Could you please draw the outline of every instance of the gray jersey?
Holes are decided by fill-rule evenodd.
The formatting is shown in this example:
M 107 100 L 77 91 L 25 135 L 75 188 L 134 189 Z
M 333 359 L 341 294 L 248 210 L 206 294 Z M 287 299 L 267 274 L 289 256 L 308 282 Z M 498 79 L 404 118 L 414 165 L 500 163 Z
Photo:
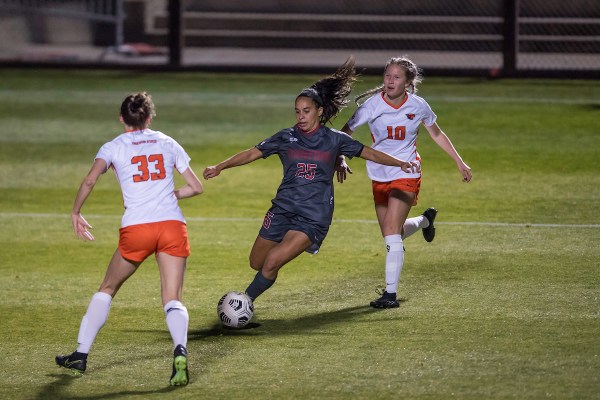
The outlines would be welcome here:
M 364 145 L 342 132 L 322 126 L 308 135 L 296 127 L 284 129 L 262 142 L 256 146 L 266 158 L 274 154 L 278 154 L 283 165 L 283 178 L 272 203 L 290 212 L 295 213 L 313 221 L 319 225 L 327 226 L 331 224 L 334 206 L 334 195 L 333 184 L 334 168 L 338 155 L 344 155 L 350 158 L 360 155 L 363 149 Z

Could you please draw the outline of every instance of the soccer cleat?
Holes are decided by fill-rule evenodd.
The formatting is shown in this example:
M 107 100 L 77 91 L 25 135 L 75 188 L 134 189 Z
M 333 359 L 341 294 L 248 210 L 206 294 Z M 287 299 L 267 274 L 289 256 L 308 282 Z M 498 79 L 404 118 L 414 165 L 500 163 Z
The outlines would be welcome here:
M 74 352 L 68 356 L 60 355 L 56 356 L 55 359 L 57 365 L 71 370 L 74 375 L 81 375 L 85 372 L 86 368 L 87 354 L 85 353 Z
M 182 386 L 187 385 L 189 380 L 187 362 L 187 352 L 186 348 L 182 345 L 178 345 L 174 351 L 174 355 L 172 375 L 170 379 L 170 386 Z
M 427 228 L 423 228 L 422 231 L 424 239 L 428 242 L 432 242 L 435 236 L 435 232 L 434 221 L 438 211 L 434 208 L 428 208 L 422 215 L 429 221 L 429 225 Z
M 380 298 L 370 302 L 370 306 L 374 308 L 399 308 L 399 303 L 396 298 L 396 293 L 388 293 L 387 291 L 383 291 Z

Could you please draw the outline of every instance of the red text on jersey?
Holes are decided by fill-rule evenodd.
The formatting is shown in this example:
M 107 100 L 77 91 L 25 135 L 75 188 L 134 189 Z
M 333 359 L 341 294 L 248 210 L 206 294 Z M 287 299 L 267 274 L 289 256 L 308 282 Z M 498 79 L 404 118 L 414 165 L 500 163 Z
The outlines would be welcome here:
M 142 155 L 132 157 L 131 162 L 133 164 L 137 164 L 140 174 L 136 175 L 133 175 L 133 182 L 142 182 L 150 180 L 160 180 L 165 179 L 166 175 L 164 164 L 164 159 L 162 154 L 153 154 L 148 156 Z M 152 173 L 150 170 L 152 167 Z

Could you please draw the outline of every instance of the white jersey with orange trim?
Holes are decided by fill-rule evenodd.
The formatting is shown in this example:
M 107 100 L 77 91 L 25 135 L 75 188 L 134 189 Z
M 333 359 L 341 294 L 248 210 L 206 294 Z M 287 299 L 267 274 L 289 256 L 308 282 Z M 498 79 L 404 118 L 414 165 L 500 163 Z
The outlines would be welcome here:
M 424 99 L 416 95 L 407 93 L 405 100 L 401 105 L 395 106 L 389 103 L 382 92 L 374 95 L 366 100 L 355 112 L 346 124 L 353 131 L 363 124 L 368 123 L 373 143 L 371 147 L 405 161 L 420 163 L 420 159 L 416 146 L 416 141 L 420 124 L 430 126 L 434 124 L 437 118 L 428 104 Z M 398 167 L 382 165 L 371 161 L 366 162 L 368 175 L 373 181 L 386 182 L 403 178 L 420 178 L 421 174 L 417 172 L 413 173 L 405 173 Z
M 190 158 L 185 151 L 175 140 L 160 132 L 147 129 L 123 133 L 111 141 L 103 145 L 95 157 L 105 161 L 108 167 L 113 168 L 121 186 L 124 202 L 125 211 L 121 223 L 121 227 L 139 224 L 171 220 L 185 221 L 174 192 L 174 169 L 182 173 L 188 169 Z

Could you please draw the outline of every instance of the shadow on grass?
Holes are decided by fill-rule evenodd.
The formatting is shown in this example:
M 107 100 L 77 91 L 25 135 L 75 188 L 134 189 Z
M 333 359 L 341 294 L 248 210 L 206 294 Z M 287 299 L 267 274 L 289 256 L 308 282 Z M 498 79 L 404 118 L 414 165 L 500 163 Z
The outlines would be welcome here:
M 248 335 L 287 335 L 310 334 L 312 330 L 318 330 L 328 326 L 351 321 L 366 315 L 384 312 L 390 312 L 390 310 L 375 309 L 365 305 L 345 308 L 337 310 L 306 315 L 297 318 L 281 319 L 269 319 L 259 322 L 251 322 L 243 328 L 238 329 L 226 328 L 219 323 L 215 323 L 212 327 L 205 329 L 188 331 L 188 341 L 194 341 L 212 338 Z M 144 398 L 154 394 L 168 394 L 179 388 L 167 386 L 161 389 L 138 391 L 129 390 L 86 396 L 78 396 L 68 395 L 66 392 L 75 379 L 85 379 L 85 375 L 80 377 L 73 376 L 69 371 L 63 370 L 62 373 L 50 374 L 54 381 L 43 386 L 35 398 L 39 400 L 44 399 L 82 399 L 89 400 L 114 399 L 123 397 L 132 398 L 138 397 Z M 214 357 L 218 359 L 224 357 L 229 350 L 225 350 Z M 161 331 L 165 340 L 170 340 L 169 332 Z M 95 367 L 96 370 L 115 366 L 114 362 L 110 365 Z M 209 358 L 203 358 L 204 369 L 210 362 Z M 320 331 L 315 333 L 320 335 L 327 334 Z M 400 302 L 405 302 L 405 299 L 399 299 Z M 370 318 L 369 323 L 375 322 Z
M 152 394 L 163 393 L 169 393 L 179 388 L 168 386 L 161 389 L 143 390 L 135 391 L 129 390 L 86 396 L 75 396 L 67 394 L 66 391 L 75 380 L 81 379 L 85 379 L 85 374 L 82 376 L 73 375 L 70 371 L 61 368 L 60 373 L 47 374 L 50 377 L 55 378 L 55 381 L 47 384 L 42 387 L 35 398 L 36 400 L 47 399 L 76 399 L 81 400 L 110 399 L 124 397 L 130 398 L 135 397 L 145 398 Z M 130 360 L 124 360 L 120 362 L 114 362 L 109 365 L 94 367 L 95 371 L 115 366 L 117 364 L 124 364 Z
M 232 328 L 227 328 L 218 323 L 214 324 L 211 328 L 199 330 L 188 331 L 188 340 L 197 340 L 210 337 L 227 336 L 252 335 L 259 334 L 295 335 L 304 332 L 316 329 L 320 329 L 328 325 L 333 325 L 351 320 L 361 316 L 386 311 L 382 309 L 375 309 L 368 306 L 355 306 L 337 310 L 320 313 L 305 315 L 297 318 L 281 319 L 270 319 L 261 321 L 261 323 L 251 322 L 247 326 L 238 329 Z M 255 329 L 264 325 L 266 332 L 254 332 Z M 400 303 L 406 301 L 405 299 L 399 299 Z
M 209 343 L 215 340 L 219 342 L 228 338 L 243 336 L 249 337 L 263 335 L 273 336 L 296 335 L 336 335 L 336 333 L 322 332 L 327 326 L 350 324 L 364 316 L 393 311 L 393 310 L 374 309 L 367 305 L 344 308 L 337 310 L 306 315 L 295 318 L 261 320 L 261 322 L 250 322 L 246 327 L 239 329 L 225 328 L 218 322 L 208 329 L 192 330 L 188 332 L 188 342 L 201 342 L 205 340 Z M 212 357 L 203 357 L 203 363 L 205 368 L 209 366 L 213 360 L 220 360 L 226 357 L 229 352 L 235 351 L 235 347 L 212 346 Z M 369 318 L 367 323 L 377 322 L 373 318 Z M 407 300 L 399 299 L 400 303 Z M 348 329 L 347 325 L 344 330 Z
M 81 399 L 90 400 L 111 399 L 125 397 L 129 398 L 136 397 L 145 398 L 152 394 L 169 393 L 179 388 L 168 386 L 164 388 L 160 389 L 140 391 L 134 391 L 130 390 L 87 396 L 75 396 L 64 393 L 75 379 L 85 379 L 85 376 L 78 377 L 74 376 L 67 371 L 66 372 L 59 374 L 59 373 L 47 375 L 56 379 L 55 381 L 47 384 L 42 387 L 35 398 L 36 400 L 47 399 Z

